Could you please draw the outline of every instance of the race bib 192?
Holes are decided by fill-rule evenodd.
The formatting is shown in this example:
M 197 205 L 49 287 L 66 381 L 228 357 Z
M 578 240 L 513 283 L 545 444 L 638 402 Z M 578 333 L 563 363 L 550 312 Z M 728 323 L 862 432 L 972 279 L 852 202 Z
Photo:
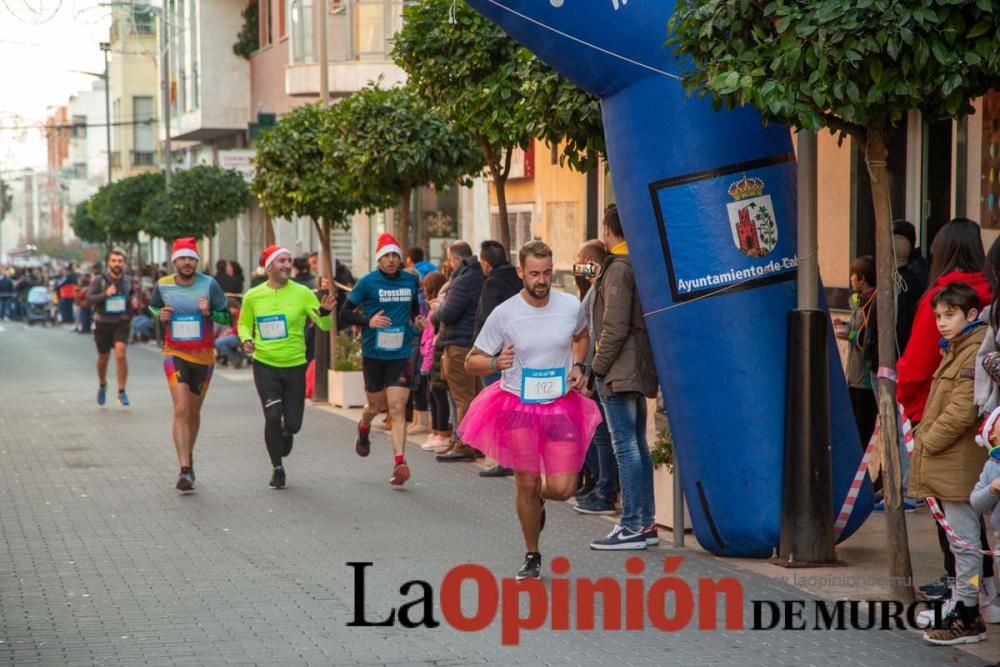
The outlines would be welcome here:
M 521 401 L 525 403 L 539 403 L 550 402 L 560 398 L 566 393 L 566 373 L 564 368 L 542 369 L 532 369 L 524 368 L 522 374 Z

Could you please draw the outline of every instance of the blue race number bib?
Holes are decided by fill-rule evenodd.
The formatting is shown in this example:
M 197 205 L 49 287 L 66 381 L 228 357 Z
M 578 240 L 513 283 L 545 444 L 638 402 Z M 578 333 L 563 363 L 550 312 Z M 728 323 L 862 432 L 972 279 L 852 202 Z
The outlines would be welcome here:
M 198 341 L 202 339 L 202 316 L 199 314 L 175 314 L 171 316 L 170 324 L 171 338 L 175 341 L 181 342 L 190 341 Z
M 255 317 L 256 325 L 261 340 L 265 341 L 282 340 L 288 338 L 288 328 L 286 314 L 281 314 Z
M 522 403 L 545 403 L 560 399 L 566 392 L 566 372 L 564 368 L 541 369 L 532 369 L 526 368 L 522 370 L 521 399 Z

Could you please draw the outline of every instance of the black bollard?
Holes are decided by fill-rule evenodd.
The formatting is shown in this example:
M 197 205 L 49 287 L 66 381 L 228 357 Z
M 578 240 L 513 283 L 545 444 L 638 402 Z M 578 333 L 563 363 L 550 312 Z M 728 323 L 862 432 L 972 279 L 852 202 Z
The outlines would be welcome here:
M 834 525 L 827 345 L 829 313 L 818 310 L 796 310 L 789 313 L 787 383 L 787 403 L 783 473 L 782 517 L 779 556 L 771 562 L 786 567 L 809 567 L 837 565 L 833 529 Z

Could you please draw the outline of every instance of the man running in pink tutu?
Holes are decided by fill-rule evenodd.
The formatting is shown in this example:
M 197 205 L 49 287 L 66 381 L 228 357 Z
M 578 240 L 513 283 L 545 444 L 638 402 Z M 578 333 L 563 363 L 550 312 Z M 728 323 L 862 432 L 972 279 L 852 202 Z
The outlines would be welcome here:
M 487 319 L 465 362 L 465 370 L 483 377 L 501 370 L 502 380 L 489 386 L 474 399 L 458 431 L 462 441 L 472 443 L 500 465 L 513 469 L 516 483 L 516 507 L 527 551 L 517 579 L 540 578 L 541 562 L 538 539 L 545 522 L 544 499 L 566 500 L 576 491 L 578 474 L 594 431 L 602 419 L 596 404 L 578 392 L 586 386 L 585 361 L 590 343 L 585 312 L 580 301 L 571 295 L 552 290 L 553 261 L 551 249 L 542 241 L 532 241 L 520 248 L 518 274 L 524 282 L 524 290 L 497 307 Z

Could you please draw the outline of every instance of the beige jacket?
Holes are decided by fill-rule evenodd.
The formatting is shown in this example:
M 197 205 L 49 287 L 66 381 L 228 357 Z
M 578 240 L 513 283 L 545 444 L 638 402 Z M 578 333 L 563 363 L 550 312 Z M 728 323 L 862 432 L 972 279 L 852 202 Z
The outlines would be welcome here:
M 930 392 L 921 421 L 914 433 L 915 445 L 910 471 L 908 495 L 919 498 L 936 497 L 945 500 L 967 502 L 988 457 L 987 450 L 977 445 L 974 440 L 979 425 L 978 412 L 973 400 L 976 353 L 986 333 L 986 326 L 980 326 L 951 342 L 932 380 Z

